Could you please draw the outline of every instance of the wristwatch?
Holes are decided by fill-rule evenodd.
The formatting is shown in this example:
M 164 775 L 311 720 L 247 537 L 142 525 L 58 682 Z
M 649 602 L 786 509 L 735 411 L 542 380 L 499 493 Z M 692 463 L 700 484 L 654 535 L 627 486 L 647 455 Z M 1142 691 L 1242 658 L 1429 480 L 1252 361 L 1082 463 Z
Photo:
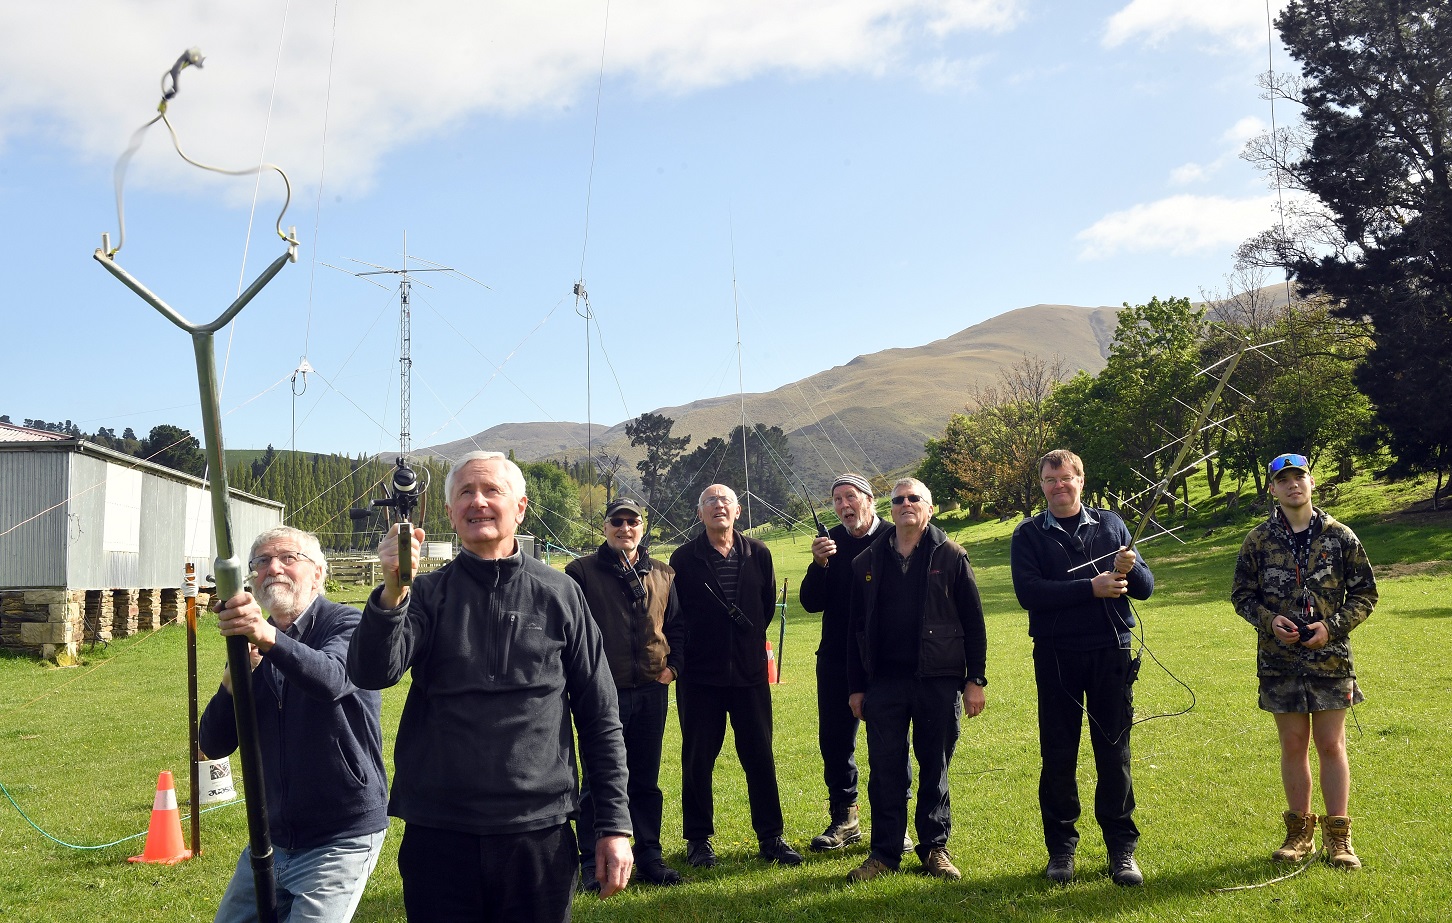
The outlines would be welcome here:
M 981 687 L 986 687 L 988 683 L 987 677 L 979 676 L 977 677 L 970 677 L 968 681 Z

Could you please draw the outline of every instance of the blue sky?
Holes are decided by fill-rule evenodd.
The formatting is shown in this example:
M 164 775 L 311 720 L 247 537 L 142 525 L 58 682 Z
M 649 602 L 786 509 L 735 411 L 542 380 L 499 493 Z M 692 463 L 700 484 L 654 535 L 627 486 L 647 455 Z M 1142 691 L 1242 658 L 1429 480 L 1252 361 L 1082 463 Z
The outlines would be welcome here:
M 1265 0 L 1068 2 L 1041 0 L 616 0 L 601 2 L 263 2 L 243 4 L 81 0 L 0 8 L 0 240 L 11 266 L 1 413 L 141 433 L 164 421 L 201 432 L 191 341 L 91 260 L 102 231 L 117 232 L 111 170 L 136 128 L 155 114 L 160 76 L 186 47 L 200 47 L 206 65 L 184 71 L 169 113 L 189 155 L 230 169 L 274 161 L 290 176 L 300 255 L 218 338 L 226 445 L 358 453 L 398 447 L 398 296 L 330 267 L 402 266 L 403 250 L 468 275 L 420 274 L 413 291 L 412 445 L 459 439 L 499 423 L 553 420 L 615 424 L 644 411 L 738 391 L 736 307 L 739 303 L 744 390 L 762 392 L 882 348 L 921 345 L 1017 307 L 1039 303 L 1111 305 L 1224 291 L 1236 244 L 1273 223 L 1275 194 L 1238 153 L 1272 118 L 1256 76 L 1290 66 L 1278 41 L 1269 60 Z M 192 321 L 211 320 L 283 247 L 271 229 L 281 202 L 277 176 L 222 178 L 184 165 L 156 125 L 126 175 L 127 241 L 117 260 Z M 571 288 L 583 277 L 594 319 L 588 333 Z M 303 356 L 317 370 L 297 397 L 290 381 Z

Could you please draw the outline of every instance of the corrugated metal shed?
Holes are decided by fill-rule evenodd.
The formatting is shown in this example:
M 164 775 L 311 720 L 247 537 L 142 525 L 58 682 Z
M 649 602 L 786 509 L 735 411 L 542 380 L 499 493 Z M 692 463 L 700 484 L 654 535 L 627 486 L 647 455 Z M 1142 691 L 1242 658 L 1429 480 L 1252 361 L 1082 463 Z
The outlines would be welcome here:
M 200 574 L 210 573 L 216 552 L 209 493 L 203 480 L 80 440 L 67 439 L 24 442 L 0 440 L 0 588 L 132 589 L 180 586 L 185 563 L 195 563 Z M 254 535 L 282 523 L 284 505 L 234 489 L 230 493 L 233 539 L 239 556 L 244 556 Z

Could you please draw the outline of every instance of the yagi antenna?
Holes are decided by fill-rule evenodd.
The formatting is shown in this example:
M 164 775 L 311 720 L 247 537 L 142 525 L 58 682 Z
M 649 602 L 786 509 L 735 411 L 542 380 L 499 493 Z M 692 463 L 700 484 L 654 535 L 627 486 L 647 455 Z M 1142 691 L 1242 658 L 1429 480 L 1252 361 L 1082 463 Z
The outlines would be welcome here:
M 1127 547 L 1132 550 L 1142 541 L 1145 531 L 1152 523 L 1158 527 L 1153 517 L 1160 500 L 1168 493 L 1174 480 L 1218 454 L 1212 451 L 1187 464 L 1193 443 L 1193 436 L 1209 428 L 1222 424 L 1228 417 L 1206 424 L 1210 417 L 1239 362 L 1248 351 L 1262 353 L 1264 348 L 1284 341 L 1277 340 L 1256 345 L 1243 346 L 1234 353 L 1200 370 L 1196 374 L 1207 374 L 1222 365 L 1226 366 L 1215 386 L 1197 412 L 1196 418 L 1186 434 L 1178 440 L 1180 447 L 1166 474 L 1145 491 L 1130 498 L 1130 502 L 1147 493 L 1149 498 L 1145 505 L 1136 528 Z M 1090 566 L 1097 562 L 1092 561 L 1074 568 L 1070 572 Z M 1165 530 L 1149 537 L 1153 538 L 1170 531 Z

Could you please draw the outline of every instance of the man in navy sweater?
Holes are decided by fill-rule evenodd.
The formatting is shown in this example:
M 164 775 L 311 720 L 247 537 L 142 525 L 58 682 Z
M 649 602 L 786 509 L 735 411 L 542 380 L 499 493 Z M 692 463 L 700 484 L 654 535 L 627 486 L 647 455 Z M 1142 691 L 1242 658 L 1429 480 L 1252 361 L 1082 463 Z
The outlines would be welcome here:
M 1083 715 L 1087 714 L 1097 773 L 1095 813 L 1107 846 L 1112 880 L 1122 886 L 1141 886 L 1144 877 L 1134 857 L 1140 832 L 1131 817 L 1135 806 L 1130 769 L 1130 731 L 1133 721 L 1132 689 L 1139 663 L 1130 653 L 1131 627 L 1136 624 L 1127 598 L 1146 600 L 1153 590 L 1153 575 L 1128 546 L 1132 540 L 1122 520 L 1115 513 L 1082 504 L 1084 466 L 1077 454 L 1063 449 L 1050 452 L 1040 460 L 1040 483 L 1048 509 L 1018 525 L 1011 542 L 1011 573 L 1018 602 L 1028 611 L 1037 688 L 1041 767 L 1039 798 L 1049 860 L 1045 876 L 1059 884 L 1073 879 L 1080 810 L 1076 770 Z
M 378 858 L 388 824 L 386 809 L 387 785 L 382 754 L 379 692 L 360 690 L 347 678 L 344 658 L 361 613 L 321 596 L 327 565 L 315 535 L 280 526 L 262 533 L 253 543 L 249 561 L 257 596 L 242 591 L 218 608 L 221 634 L 246 637 L 251 646 L 258 730 L 277 885 L 279 921 L 349 921 Z M 199 722 L 199 747 L 212 758 L 228 755 L 238 746 L 229 667 Z M 239 923 L 258 919 L 249 846 L 243 851 L 216 915 L 216 923 Z

